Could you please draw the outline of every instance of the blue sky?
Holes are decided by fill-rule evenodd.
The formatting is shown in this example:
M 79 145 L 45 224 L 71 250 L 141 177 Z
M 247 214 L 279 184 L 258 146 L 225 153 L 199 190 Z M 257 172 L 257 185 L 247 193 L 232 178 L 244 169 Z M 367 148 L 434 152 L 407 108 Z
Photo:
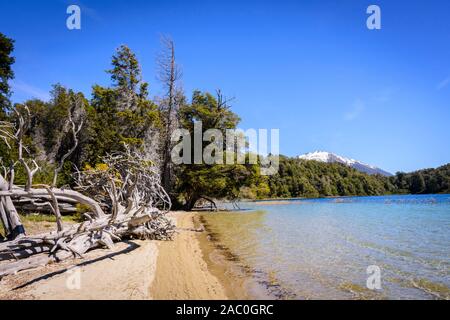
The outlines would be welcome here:
M 159 49 L 160 33 L 172 35 L 177 47 L 177 58 L 183 69 L 183 84 L 188 97 L 194 89 L 213 91 L 219 88 L 229 97 L 234 96 L 233 109 L 242 117 L 241 128 L 280 128 L 280 152 L 292 156 L 315 150 L 326 150 L 373 164 L 392 172 L 439 166 L 450 161 L 450 1 L 375 1 L 351 0 L 329 1 L 115 1 L 62 1 L 2 1 L 0 5 L 0 31 L 16 40 L 16 56 L 13 102 L 20 102 L 32 97 L 47 99 L 51 85 L 57 82 L 84 93 L 89 97 L 93 83 L 109 85 L 109 77 L 104 71 L 109 68 L 111 56 L 118 45 L 127 44 L 136 53 L 142 65 L 144 78 L 149 82 L 151 95 L 162 94 L 155 76 L 155 58 Z M 381 7 L 382 30 L 367 30 L 366 25 L 366 9 L 372 3 Z M 81 30 L 67 30 L 66 25 L 66 9 L 69 4 L 78 4 L 81 8 Z

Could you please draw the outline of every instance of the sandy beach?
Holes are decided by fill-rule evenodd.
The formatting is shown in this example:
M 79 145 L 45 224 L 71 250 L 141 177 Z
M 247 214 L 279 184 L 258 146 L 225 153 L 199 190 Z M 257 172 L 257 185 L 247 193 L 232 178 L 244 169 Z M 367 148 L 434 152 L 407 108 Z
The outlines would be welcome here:
M 197 232 L 188 230 L 194 228 L 193 214 L 187 213 L 176 214 L 177 220 L 177 226 L 181 229 L 174 241 L 158 242 L 158 248 L 160 253 L 158 258 L 155 279 L 150 289 L 150 295 L 156 299 L 227 299 L 224 287 L 214 275 L 209 271 L 199 244 Z
M 245 280 L 231 275 L 225 261 L 218 259 L 212 245 L 208 242 L 206 232 L 199 232 L 198 218 L 195 213 L 176 212 L 169 215 L 175 220 L 179 230 L 173 241 L 146 241 L 136 240 L 117 243 L 113 250 L 94 250 L 87 253 L 83 259 L 78 258 L 5 277 L 0 282 L 0 299 L 217 299 L 246 298 L 245 287 Z

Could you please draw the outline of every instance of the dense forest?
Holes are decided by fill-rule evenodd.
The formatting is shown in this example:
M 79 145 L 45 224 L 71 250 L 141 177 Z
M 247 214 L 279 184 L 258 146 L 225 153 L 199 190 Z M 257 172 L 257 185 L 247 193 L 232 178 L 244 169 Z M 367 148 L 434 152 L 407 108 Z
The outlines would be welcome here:
M 297 159 L 280 156 L 280 166 L 278 174 L 271 176 L 261 185 L 243 189 L 247 197 L 262 198 L 266 197 L 271 198 L 306 197 L 347 196 L 357 195 L 362 196 L 396 194 L 450 193 L 450 163 L 436 169 L 427 169 L 409 173 L 399 172 L 395 175 L 390 177 L 379 175 L 369 175 L 339 163 L 327 163 Z
M 215 94 L 195 90 L 188 99 L 180 83 L 182 73 L 175 58 L 175 44 L 168 38 L 162 38 L 161 53 L 155 60 L 158 70 L 158 78 L 165 92 L 162 96 L 150 98 L 149 85 L 142 77 L 140 64 L 136 56 L 129 47 L 122 45 L 112 54 L 111 67 L 105 76 L 110 76 L 110 86 L 93 85 L 90 97 L 56 82 L 51 92 L 51 99 L 47 101 L 35 99 L 13 104 L 10 99 L 11 95 L 10 80 L 14 79 L 13 64 L 14 41 L 0 33 L 0 122 L 16 123 L 20 120 L 18 114 L 25 115 L 27 124 L 23 131 L 26 152 L 30 159 L 34 159 L 39 169 L 34 175 L 34 183 L 73 187 L 73 176 L 78 170 L 88 168 L 102 168 L 105 164 L 100 161 L 104 156 L 129 148 L 142 154 L 144 158 L 156 164 L 160 169 L 161 182 L 172 199 L 175 208 L 192 209 L 199 200 L 208 201 L 216 199 L 341 196 L 350 195 L 376 195 L 402 193 L 441 193 L 450 192 L 450 165 L 408 173 L 398 173 L 392 177 L 365 174 L 340 164 L 331 164 L 302 160 L 281 156 L 279 172 L 272 176 L 262 176 L 258 165 L 181 164 L 175 165 L 171 160 L 171 151 L 176 143 L 170 139 L 175 129 L 182 128 L 192 136 L 195 122 L 203 122 L 203 131 L 214 127 L 224 133 L 228 129 L 236 128 L 241 118 L 231 110 L 228 99 L 218 90 Z M 19 183 L 26 184 L 25 172 L 12 147 L 6 143 L 0 143 L 0 165 L 5 170 L 12 167 Z M 67 122 L 68 117 L 81 129 L 77 135 L 72 134 Z M 57 181 L 52 182 L 55 170 L 60 170 Z M 74 144 L 77 138 L 75 152 L 68 152 Z M 65 154 L 70 154 L 69 158 L 61 160 Z M 222 144 L 224 155 L 228 149 Z M 58 168 L 58 163 L 64 163 L 63 168 Z
M 399 172 L 394 177 L 390 178 L 395 185 L 398 193 L 426 194 L 437 193 L 450 193 L 450 163 L 434 169 L 426 169 L 408 173 Z

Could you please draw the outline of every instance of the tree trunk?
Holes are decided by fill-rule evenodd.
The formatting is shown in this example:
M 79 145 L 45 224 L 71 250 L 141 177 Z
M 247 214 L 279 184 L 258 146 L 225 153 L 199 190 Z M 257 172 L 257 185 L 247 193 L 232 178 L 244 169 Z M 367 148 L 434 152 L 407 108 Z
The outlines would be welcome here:
M 160 74 L 160 78 L 167 91 L 167 109 L 164 107 L 164 117 L 165 125 L 164 129 L 161 178 L 162 185 L 168 194 L 171 194 L 174 182 L 173 167 L 171 161 L 171 151 L 172 145 L 171 136 L 176 125 L 176 120 L 178 109 L 176 98 L 177 96 L 177 82 L 181 77 L 181 73 L 176 63 L 175 56 L 175 49 L 174 42 L 169 38 L 164 37 L 161 39 L 165 49 L 159 62 Z
M 76 191 L 72 190 L 52 189 L 52 190 L 57 198 L 69 198 L 75 200 L 79 203 L 86 205 L 91 209 L 95 217 L 100 217 L 104 216 L 104 213 L 100 206 L 97 202 L 90 198 Z M 11 200 L 11 206 L 15 209 L 13 203 L 12 205 L 11 196 L 18 197 L 30 197 L 28 198 L 49 196 L 47 189 L 41 188 L 43 189 L 32 189 L 27 191 L 20 189 L 16 189 L 4 191 L 0 191 L 0 197 Z
M 218 210 L 218 208 L 214 200 L 205 196 L 204 196 L 200 197 L 200 198 L 205 200 L 209 202 L 211 205 L 211 211 L 219 211 Z M 214 210 L 213 209 L 214 206 Z
M 16 209 L 9 195 L 1 197 L 1 204 L 2 208 L 0 211 L 2 217 L 2 221 L 5 228 L 5 232 L 7 232 L 6 237 L 9 240 L 25 235 L 25 230 L 21 222 L 20 218 Z M 9 183 L 0 174 L 0 188 L 1 192 L 9 191 Z
M 0 202 L 0 217 L 4 230 L 5 234 L 5 238 L 9 233 L 10 235 L 11 231 L 8 218 L 7 217 L 3 202 L 3 199 L 1 199 Z M 3 235 L 0 235 L 2 237 L 3 239 Z
M 192 211 L 192 210 L 195 206 L 196 202 L 200 199 L 200 196 L 196 195 L 191 195 L 187 200 L 184 206 L 184 210 L 188 211 Z

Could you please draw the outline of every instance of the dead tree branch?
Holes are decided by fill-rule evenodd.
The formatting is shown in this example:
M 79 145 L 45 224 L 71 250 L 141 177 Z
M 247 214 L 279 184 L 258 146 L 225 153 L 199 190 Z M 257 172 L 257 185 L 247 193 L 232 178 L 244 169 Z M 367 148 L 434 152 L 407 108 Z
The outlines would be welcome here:
M 72 115 L 70 110 L 69 112 L 69 117 L 68 115 L 67 125 L 69 125 L 71 129 L 72 139 L 73 137 L 73 144 L 71 148 L 62 156 L 57 167 L 55 167 L 54 172 L 52 186 L 55 187 L 57 183 L 57 177 L 59 173 L 62 169 L 65 161 L 75 150 L 77 147 L 79 142 L 78 139 L 78 135 L 83 125 L 83 119 L 77 126 L 73 120 Z
M 11 190 L 0 191 L 0 199 L 23 198 L 46 198 L 57 219 L 57 230 L 44 234 L 24 237 L 9 241 L 0 244 L 0 273 L 0 277 L 20 271 L 73 257 L 82 257 L 85 252 L 92 249 L 102 247 L 112 248 L 115 242 L 125 238 L 170 239 L 175 231 L 174 225 L 165 216 L 171 205 L 170 198 L 159 183 L 159 177 L 154 164 L 147 160 L 143 159 L 141 155 L 126 148 L 125 152 L 109 155 L 103 159 L 103 165 L 80 172 L 77 178 L 79 191 L 62 189 L 46 186 L 34 186 L 29 190 L 15 187 Z M 59 199 L 74 201 L 87 206 L 89 211 L 85 213 L 87 220 L 81 223 L 65 227 L 62 222 L 59 206 Z

